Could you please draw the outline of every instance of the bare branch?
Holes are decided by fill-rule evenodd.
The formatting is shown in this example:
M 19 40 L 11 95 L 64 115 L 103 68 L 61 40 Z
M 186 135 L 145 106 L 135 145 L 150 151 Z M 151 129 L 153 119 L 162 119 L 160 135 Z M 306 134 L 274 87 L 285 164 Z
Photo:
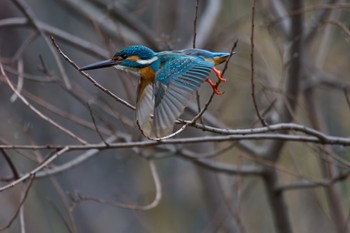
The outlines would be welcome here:
M 323 21 L 325 22 L 323 23 L 330 24 L 337 26 L 344 31 L 345 34 L 349 37 L 350 37 L 350 30 L 346 25 L 341 22 L 337 20 L 325 20 L 327 21 Z
M 128 107 L 131 109 L 135 110 L 135 107 L 119 97 L 114 94 L 107 89 L 102 86 L 89 75 L 85 72 L 84 71 L 80 71 L 80 73 L 97 87 L 101 90 L 107 94 L 112 97 L 119 102 Z M 64 54 L 55 41 L 54 37 L 52 35 L 51 38 L 52 42 L 58 51 L 66 61 L 68 61 L 75 69 L 79 70 L 79 68 L 75 63 L 75 62 L 71 60 L 68 56 Z
M 196 48 L 196 44 L 197 30 L 197 26 L 198 12 L 199 4 L 199 0 L 196 0 L 195 15 L 195 17 L 193 22 L 194 26 L 193 29 L 193 42 L 192 47 L 195 48 Z
M 22 195 L 20 202 L 15 213 L 9 222 L 5 226 L 1 227 L 0 226 L 0 231 L 2 231 L 10 227 L 19 214 L 20 214 L 21 222 L 21 232 L 23 232 L 23 228 L 24 226 L 22 218 L 23 218 L 23 214 L 20 213 L 23 211 L 23 207 L 24 203 L 26 200 L 33 183 L 35 175 L 31 175 L 28 177 L 30 180 Z
M 14 179 L 18 179 L 20 176 L 19 172 L 18 172 L 16 167 L 14 163 L 12 162 L 11 158 L 4 149 L 0 149 L 1 152 L 5 159 L 13 174 Z
M 135 210 L 142 210 L 144 211 L 152 209 L 156 207 L 159 203 L 162 197 L 162 189 L 160 179 L 154 163 L 152 160 L 149 160 L 149 164 L 151 172 L 155 185 L 155 196 L 152 202 L 148 204 L 144 205 L 138 205 L 122 203 L 106 200 L 100 198 L 89 196 L 85 196 L 80 194 L 74 195 L 73 200 L 75 205 L 80 202 L 83 201 L 91 201 L 96 202 L 100 204 L 111 206 L 117 208 L 121 208 Z
M 204 11 L 199 18 L 198 23 L 196 29 L 196 47 L 201 48 L 203 48 L 206 43 L 211 36 L 210 32 L 211 33 L 217 19 L 219 17 L 222 3 L 222 0 L 216 0 L 212 1 L 208 1 L 206 3 L 208 4 L 202 4 L 206 6 Z M 188 41 L 185 46 L 186 48 L 190 48 L 193 43 L 193 41 Z
M 97 144 L 75 145 L 64 145 L 66 146 L 58 145 L 0 145 L 0 148 L 7 149 L 41 150 L 44 149 L 63 149 L 67 147 L 67 150 L 76 150 L 99 149 L 126 148 L 140 147 L 144 147 L 157 145 L 178 144 L 189 144 L 207 142 L 220 142 L 229 141 L 252 140 L 266 140 L 287 141 L 301 142 L 308 143 L 313 143 L 325 145 L 335 145 L 350 146 L 350 138 L 346 137 L 342 137 L 328 136 L 320 140 L 319 138 L 312 136 L 291 135 L 277 134 L 261 134 L 239 135 L 211 136 L 194 137 L 174 139 L 140 141 L 131 142 L 123 143 L 111 143 L 107 146 L 103 143 Z
M 276 191 L 288 191 L 300 189 L 312 188 L 323 187 L 327 187 L 332 185 L 338 182 L 343 181 L 349 177 L 350 173 L 349 169 L 348 171 L 335 177 L 329 179 L 325 179 L 317 181 L 303 180 L 293 183 L 281 185 L 279 185 L 276 187 Z
M 103 142 L 108 146 L 108 144 L 103 137 L 100 131 L 98 126 L 96 124 L 95 118 L 92 111 L 90 104 L 88 102 L 88 108 L 93 124 L 95 128 L 95 130 L 98 135 Z
M 37 21 L 37 25 L 41 30 L 47 34 L 52 35 L 70 45 L 75 47 L 75 48 L 79 49 L 88 54 L 96 56 L 100 58 L 105 58 L 109 56 L 108 51 L 99 47 L 94 44 L 73 35 L 67 32 L 47 24 L 38 20 Z M 28 27 L 30 26 L 30 21 L 25 18 L 9 18 L 5 19 L 0 19 L 0 28 L 11 27 L 19 27 L 23 26 Z
M 45 34 L 38 25 L 35 18 L 34 14 L 31 10 L 27 4 L 27 3 L 22 0 L 13 0 L 13 2 L 25 16 L 26 16 L 30 23 L 39 33 L 41 35 L 48 46 L 56 62 L 63 80 L 67 88 L 68 89 L 72 88 L 71 87 L 69 80 L 62 63 L 59 58 L 58 55 Z
M 23 87 L 23 60 L 21 59 L 19 59 L 17 64 L 18 74 L 18 79 L 16 91 L 20 94 Z M 14 94 L 10 97 L 10 101 L 12 102 L 16 101 L 17 97 L 19 97 L 15 94 L 17 93 L 12 93 Z
M 254 32 L 255 22 L 254 24 L 255 16 L 255 12 L 256 0 L 253 0 L 252 7 L 252 12 L 251 31 L 251 35 L 250 39 L 251 45 L 250 57 L 251 67 L 251 94 L 255 111 L 260 121 L 263 126 L 267 126 L 267 124 L 266 122 L 261 115 L 258 108 L 255 93 L 255 88 L 254 69 Z
M 235 175 L 241 175 L 254 176 L 261 175 L 263 174 L 265 170 L 263 167 L 254 165 L 243 165 L 245 166 L 240 165 L 236 166 L 237 165 L 230 165 L 203 158 L 198 158 L 194 157 L 194 154 L 190 151 L 184 149 L 180 151 L 180 154 L 184 157 L 191 160 L 193 162 L 212 171 L 226 174 Z
M 40 171 L 36 173 L 36 178 L 45 178 L 45 177 L 58 174 L 75 167 L 81 164 L 94 156 L 99 155 L 97 154 L 101 151 L 98 149 L 90 149 L 85 152 L 77 157 L 73 159 L 68 162 L 55 166 L 51 168 Z M 113 135 L 105 139 L 104 143 L 108 145 L 113 142 L 117 140 L 119 138 L 115 135 Z M 129 141 L 130 140 L 124 139 L 125 141 Z
M 125 13 L 125 9 L 122 9 L 121 6 L 114 4 L 110 6 L 111 11 L 108 12 L 108 7 L 104 5 L 97 1 L 93 5 L 91 2 L 79 0 L 73 1 L 68 0 L 64 0 L 59 3 L 68 6 L 67 9 L 74 12 L 74 14 L 79 15 L 85 19 L 94 20 L 97 25 L 106 33 L 110 36 L 116 38 L 120 39 L 121 35 L 127 36 L 129 41 L 134 41 L 139 40 L 139 42 L 141 37 L 148 45 L 154 49 L 158 48 L 157 42 L 153 34 L 147 29 L 147 25 L 131 16 L 129 14 Z M 124 23 L 125 24 L 116 24 L 115 17 Z M 108 13 L 114 18 L 106 17 L 106 16 L 107 12 Z M 132 32 L 128 29 L 132 29 L 135 33 Z M 124 26 L 126 23 L 127 27 Z
M 65 147 L 63 148 L 45 160 L 38 166 L 31 171 L 23 175 L 18 179 L 14 181 L 7 185 L 0 187 L 0 192 L 4 191 L 13 187 L 26 180 L 31 178 L 32 177 L 39 171 L 43 169 L 58 157 L 63 154 L 69 150 L 69 147 Z
M 69 130 L 65 128 L 48 117 L 42 113 L 33 106 L 16 90 L 7 76 L 5 72 L 1 63 L 0 64 L 0 70 L 1 74 L 5 79 L 7 83 L 12 90 L 21 100 L 24 104 L 28 107 L 41 118 L 46 121 L 52 125 L 56 128 L 60 130 L 68 135 L 74 139 L 78 141 L 83 144 L 87 144 L 87 142 Z

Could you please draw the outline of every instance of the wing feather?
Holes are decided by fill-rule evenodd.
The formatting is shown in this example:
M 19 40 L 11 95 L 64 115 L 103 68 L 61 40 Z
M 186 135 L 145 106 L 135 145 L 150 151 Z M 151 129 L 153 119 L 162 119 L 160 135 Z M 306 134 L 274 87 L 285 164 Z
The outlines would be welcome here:
M 138 92 L 141 91 L 139 99 L 137 100 L 136 113 L 136 120 L 137 124 L 143 132 L 146 135 L 150 135 L 152 127 L 151 124 L 152 123 L 151 116 L 152 112 L 153 114 L 154 108 L 153 85 L 149 84 L 144 87 L 143 90 L 140 90 L 142 80 L 139 85 Z
M 207 78 L 214 65 L 199 58 L 183 55 L 164 63 L 163 67 L 156 73 L 156 78 L 154 86 L 154 95 L 155 99 L 154 101 L 155 105 L 153 111 L 154 117 L 152 130 L 154 135 L 157 137 L 161 137 L 172 133 L 175 121 L 183 112 L 185 107 L 187 106 L 193 94 Z

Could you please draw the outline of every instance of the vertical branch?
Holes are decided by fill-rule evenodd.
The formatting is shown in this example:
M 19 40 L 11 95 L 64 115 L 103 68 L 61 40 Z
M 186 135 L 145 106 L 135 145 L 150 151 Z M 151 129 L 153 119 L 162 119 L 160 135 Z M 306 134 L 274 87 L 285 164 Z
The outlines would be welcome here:
M 203 12 L 201 15 L 200 22 L 197 23 L 197 27 L 196 32 L 197 36 L 196 41 L 196 47 L 203 47 L 211 36 L 210 34 L 215 24 L 216 20 L 220 15 L 220 11 L 222 3 L 222 0 L 211 0 L 206 2 L 205 6 L 203 3 L 204 8 Z M 189 47 L 191 46 L 193 41 L 188 41 L 185 47 Z
M 26 232 L 24 215 L 24 208 L 23 204 L 20 208 L 19 219 L 20 219 L 20 223 L 21 233 L 25 233 Z
M 293 120 L 293 116 L 297 103 L 297 99 L 299 92 L 299 84 L 302 71 L 302 61 L 303 57 L 302 50 L 303 20 L 303 13 L 298 14 L 291 15 L 290 26 L 290 31 L 286 33 L 289 36 L 290 46 L 286 81 L 285 101 L 280 101 L 277 105 L 277 111 L 280 115 L 279 122 L 289 122 Z M 276 170 L 269 168 L 264 176 L 263 175 L 266 190 L 266 194 L 270 204 L 275 226 L 278 233 L 291 233 L 292 229 L 288 215 L 288 210 L 282 193 L 274 188 L 278 185 L 278 174 Z M 276 163 L 280 155 L 284 142 L 280 141 L 270 141 L 264 154 L 264 158 Z M 303 0 L 295 0 L 289 2 L 289 12 L 293 12 L 300 11 L 303 7 Z
M 330 213 L 334 222 L 336 232 L 341 233 L 345 233 L 348 225 L 341 198 L 341 196 L 335 184 L 325 187 L 325 191 L 329 207 Z M 304 94 L 305 102 L 307 107 L 309 118 L 311 123 L 314 128 L 323 132 L 327 132 L 329 131 L 326 120 L 322 111 L 320 107 L 321 105 L 316 95 L 316 90 L 312 87 L 306 90 Z M 337 172 L 337 168 L 334 163 L 335 162 L 333 158 L 329 157 L 330 154 L 332 154 L 332 150 L 330 146 L 325 145 L 320 148 L 319 153 L 321 161 L 320 160 L 320 165 L 323 175 L 326 179 L 332 177 L 336 176 Z M 326 56 L 328 52 L 330 43 L 332 45 L 333 33 L 333 28 L 326 24 L 325 32 L 323 33 L 319 47 L 323 49 L 318 50 L 317 56 L 315 60 L 315 64 L 317 68 L 322 69 L 326 60 Z M 331 20 L 336 19 L 340 17 L 339 12 L 333 12 L 329 10 L 326 14 L 330 14 Z M 311 75 L 309 79 L 316 78 Z M 304 40 L 308 40 L 307 36 Z
M 284 106 L 281 117 L 284 122 L 288 122 L 292 120 L 294 111 L 297 103 L 297 99 L 299 92 L 299 85 L 300 79 L 302 72 L 302 67 L 303 53 L 302 55 L 303 47 L 303 13 L 292 15 L 291 24 L 291 29 L 290 38 L 291 46 L 289 55 L 290 59 L 288 62 L 289 66 L 287 75 L 286 92 L 285 94 L 286 98 L 286 103 Z M 303 1 L 299 0 L 296 0 L 291 2 L 291 12 L 300 11 L 303 7 Z
M 251 94 L 253 101 L 254 107 L 257 115 L 260 121 L 263 126 L 267 126 L 267 125 L 266 121 L 262 118 L 258 109 L 257 103 L 255 95 L 255 91 L 254 72 L 254 31 L 255 23 L 254 25 L 255 17 L 255 12 L 256 0 L 253 0 L 252 7 L 252 12 L 251 31 L 251 38 L 250 36 L 251 46 L 250 58 L 251 62 Z
M 195 16 L 193 24 L 193 43 L 192 47 L 195 48 L 196 48 L 196 44 L 197 28 L 198 11 L 199 7 L 199 0 L 196 0 L 195 12 Z M 201 112 L 200 99 L 199 91 L 197 89 L 196 92 L 196 96 L 197 108 L 199 114 Z M 200 120 L 203 125 L 204 123 L 201 117 Z
M 264 183 L 266 187 L 266 193 L 270 206 L 273 217 L 276 230 L 277 233 L 292 233 L 292 231 L 290 221 L 288 215 L 288 209 L 285 202 L 283 195 L 283 192 L 276 190 L 275 188 L 278 182 L 278 178 L 276 170 L 272 169 L 268 169 L 263 177 Z
M 291 24 L 289 36 L 290 45 L 289 50 L 289 59 L 287 63 L 286 61 L 287 66 L 286 79 L 286 85 L 284 95 L 284 100 L 280 100 L 276 105 L 277 111 L 279 115 L 279 122 L 290 122 L 293 120 L 293 116 L 297 103 L 297 99 L 299 94 L 299 90 L 300 78 L 302 74 L 303 48 L 303 13 L 298 14 L 293 14 L 291 17 Z M 273 141 L 269 146 L 265 154 L 266 158 L 272 161 L 277 161 L 281 150 L 285 142 L 279 141 Z M 289 12 L 296 12 L 301 11 L 303 7 L 303 0 L 295 0 L 290 3 Z
M 343 88 L 343 92 L 347 103 L 349 110 L 350 108 L 350 99 L 348 91 L 346 88 Z
M 20 175 L 17 170 L 15 165 L 12 161 L 11 158 L 4 149 L 0 149 L 0 151 L 4 157 L 9 167 L 13 174 L 13 178 L 16 179 L 17 179 L 21 176 Z
M 198 12 L 199 4 L 199 0 L 196 0 L 195 15 L 194 22 L 194 26 L 193 31 L 194 29 L 193 36 L 193 48 L 196 48 L 196 44 L 197 28 L 197 24 Z

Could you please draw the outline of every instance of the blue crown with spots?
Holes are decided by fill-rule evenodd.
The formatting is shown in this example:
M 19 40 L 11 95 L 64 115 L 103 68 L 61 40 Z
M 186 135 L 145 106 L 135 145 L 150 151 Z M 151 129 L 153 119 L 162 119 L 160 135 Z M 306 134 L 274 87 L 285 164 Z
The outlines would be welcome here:
M 113 56 L 117 56 L 124 57 L 137 56 L 141 58 L 139 59 L 149 59 L 155 56 L 157 54 L 152 50 L 144 46 L 138 45 L 132 45 L 134 46 L 130 46 L 118 52 Z

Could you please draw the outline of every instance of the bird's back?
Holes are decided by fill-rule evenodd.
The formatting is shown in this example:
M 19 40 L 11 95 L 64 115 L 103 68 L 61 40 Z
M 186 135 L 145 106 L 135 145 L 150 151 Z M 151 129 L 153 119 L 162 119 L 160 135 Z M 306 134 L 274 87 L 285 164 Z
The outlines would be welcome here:
M 220 52 L 213 52 L 206 50 L 202 49 L 198 49 L 192 48 L 193 49 L 188 49 L 178 50 L 174 51 L 175 53 L 187 55 L 197 57 L 206 61 L 211 62 L 215 65 L 218 65 L 222 63 L 229 57 L 230 53 Z

